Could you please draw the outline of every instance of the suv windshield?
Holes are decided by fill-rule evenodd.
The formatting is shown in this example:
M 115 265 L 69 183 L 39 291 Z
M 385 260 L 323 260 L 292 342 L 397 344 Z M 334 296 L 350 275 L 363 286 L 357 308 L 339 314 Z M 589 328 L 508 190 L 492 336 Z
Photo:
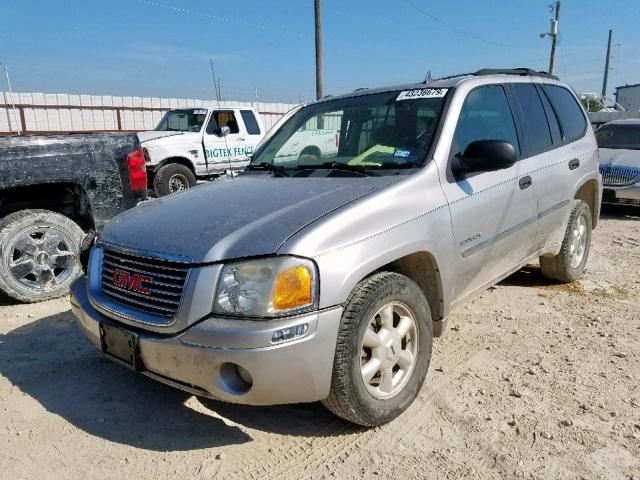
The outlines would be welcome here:
M 389 169 L 412 168 L 421 166 L 431 145 L 442 110 L 447 89 L 422 88 L 413 90 L 388 92 L 320 102 L 301 109 L 289 119 L 269 141 L 252 157 L 251 168 L 276 168 L 280 170 L 335 169 L 366 171 Z
M 207 109 L 184 109 L 182 110 L 172 110 L 166 113 L 155 129 L 157 131 L 171 131 L 194 132 L 199 132 L 206 118 L 207 113 Z
M 640 124 L 629 125 L 619 124 L 613 124 L 609 125 L 604 125 L 595 133 L 599 148 L 618 149 L 627 149 L 640 150 Z

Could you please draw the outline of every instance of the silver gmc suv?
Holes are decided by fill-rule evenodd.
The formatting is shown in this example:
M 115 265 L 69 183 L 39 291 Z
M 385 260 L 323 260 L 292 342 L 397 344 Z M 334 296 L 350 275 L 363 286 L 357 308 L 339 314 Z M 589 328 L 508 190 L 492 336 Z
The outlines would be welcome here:
M 117 217 L 107 226 L 91 253 L 87 276 L 73 284 L 71 302 L 80 327 L 93 344 L 112 359 L 150 377 L 191 393 L 231 402 L 257 405 L 320 401 L 335 414 L 357 424 L 372 426 L 388 422 L 403 412 L 417 396 L 429 369 L 433 337 L 441 336 L 452 308 L 538 258 L 544 276 L 567 283 L 581 275 L 588 257 L 592 230 L 598 221 L 602 189 L 596 141 L 580 103 L 570 89 L 553 76 L 525 69 L 481 71 L 420 84 L 365 90 L 312 103 L 290 113 L 258 147 L 247 170 L 235 178 L 204 185 L 140 206 Z M 313 145 L 314 138 L 334 135 L 335 141 Z

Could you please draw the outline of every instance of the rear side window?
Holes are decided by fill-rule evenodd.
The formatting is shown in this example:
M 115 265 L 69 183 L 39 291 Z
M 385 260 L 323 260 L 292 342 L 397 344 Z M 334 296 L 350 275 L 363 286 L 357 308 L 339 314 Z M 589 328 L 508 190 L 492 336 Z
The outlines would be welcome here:
M 543 88 L 549 99 L 559 119 L 563 134 L 564 141 L 570 141 L 578 139 L 584 134 L 587 124 L 581 108 L 570 91 L 565 88 L 553 85 L 543 85 Z
M 552 146 L 552 139 L 544 108 L 534 84 L 513 84 L 512 87 L 514 94 L 522 110 L 522 121 L 525 132 L 525 136 L 529 149 L 529 154 L 534 155 L 547 150 Z
M 519 156 L 520 149 L 513 117 L 503 86 L 492 85 L 474 89 L 467 96 L 463 105 L 457 125 L 451 150 L 451 156 L 462 154 L 471 142 L 483 140 L 499 140 L 511 143 Z
M 249 135 L 259 135 L 261 134 L 259 126 L 254 114 L 252 110 L 241 110 L 241 115 Z

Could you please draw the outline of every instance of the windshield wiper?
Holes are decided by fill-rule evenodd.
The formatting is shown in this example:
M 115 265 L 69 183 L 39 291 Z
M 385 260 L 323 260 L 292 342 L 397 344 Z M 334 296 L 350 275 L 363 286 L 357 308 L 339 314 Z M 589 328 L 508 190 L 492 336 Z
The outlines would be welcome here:
M 370 169 L 364 166 L 360 165 L 353 165 L 345 163 L 337 162 L 325 162 L 319 165 L 298 165 L 297 168 L 299 170 L 307 170 L 326 169 L 331 170 L 346 171 L 355 173 L 359 174 L 363 176 L 378 176 L 379 174 L 375 173 Z
M 281 165 L 275 165 L 269 162 L 262 162 L 258 164 L 250 164 L 248 167 L 249 170 L 261 170 L 270 171 L 274 173 L 274 175 L 285 177 L 289 177 L 290 176 L 287 172 L 285 167 Z

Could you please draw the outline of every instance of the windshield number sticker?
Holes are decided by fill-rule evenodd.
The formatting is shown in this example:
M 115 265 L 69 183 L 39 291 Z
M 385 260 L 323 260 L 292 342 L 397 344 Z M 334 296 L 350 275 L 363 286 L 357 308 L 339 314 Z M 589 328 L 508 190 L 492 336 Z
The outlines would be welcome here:
M 396 101 L 415 99 L 424 98 L 441 98 L 445 96 L 448 90 L 443 88 L 427 88 L 423 89 L 419 89 L 404 91 L 401 92 L 397 98 Z
M 194 110 L 193 114 L 196 115 L 205 115 L 207 114 L 207 110 Z
M 412 151 L 407 149 L 396 149 L 393 155 L 394 157 L 401 158 L 405 159 L 410 157 L 412 155 Z

